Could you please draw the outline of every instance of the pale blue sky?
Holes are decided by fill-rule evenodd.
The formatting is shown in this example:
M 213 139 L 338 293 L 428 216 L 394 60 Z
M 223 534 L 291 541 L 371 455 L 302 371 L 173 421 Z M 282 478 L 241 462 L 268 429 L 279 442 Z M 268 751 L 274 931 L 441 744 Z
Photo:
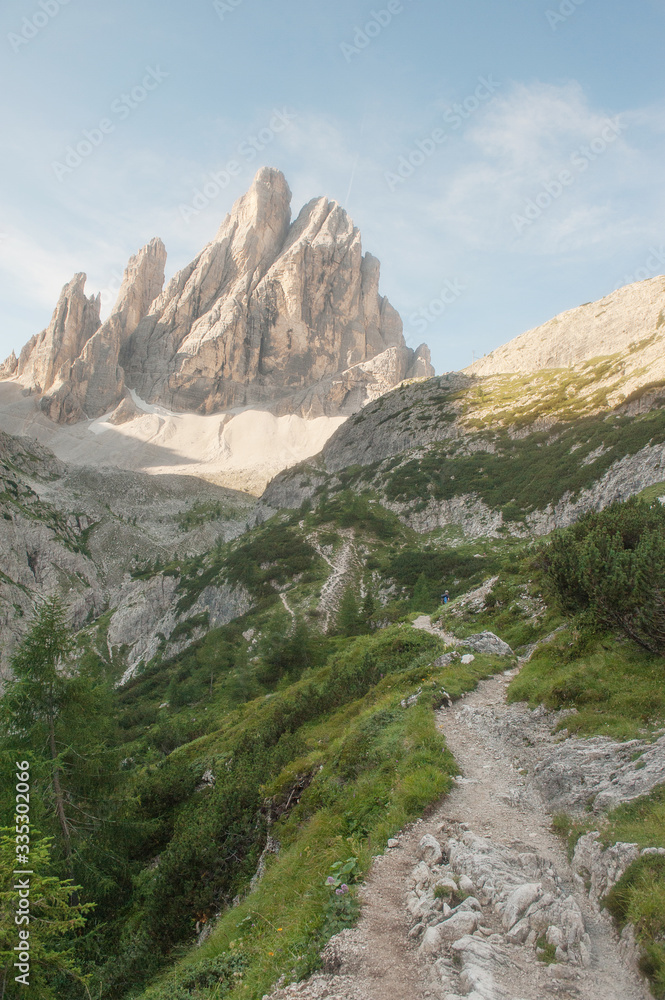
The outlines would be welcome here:
M 109 301 L 128 256 L 157 234 L 167 243 L 169 275 L 187 262 L 213 235 L 226 212 L 262 164 L 282 168 L 294 193 L 294 213 L 311 197 L 325 194 L 346 206 L 363 234 L 363 245 L 382 261 L 382 288 L 403 316 L 409 343 L 429 342 L 437 371 L 454 369 L 562 310 L 602 296 L 631 279 L 665 272 L 665 100 L 662 50 L 665 33 L 665 0 L 543 0 L 395 0 L 318 2 L 311 0 L 141 0 L 8 0 L 0 14 L 0 83 L 6 96 L 2 132 L 0 231 L 0 353 L 4 357 L 47 323 L 61 286 L 79 269 L 88 273 L 88 293 L 104 289 Z M 239 167 L 227 187 L 188 214 L 195 192 L 234 159 Z M 98 143 L 72 170 L 64 171 L 66 148 L 85 140 L 86 129 Z M 251 139 L 265 129 L 263 150 L 251 156 Z

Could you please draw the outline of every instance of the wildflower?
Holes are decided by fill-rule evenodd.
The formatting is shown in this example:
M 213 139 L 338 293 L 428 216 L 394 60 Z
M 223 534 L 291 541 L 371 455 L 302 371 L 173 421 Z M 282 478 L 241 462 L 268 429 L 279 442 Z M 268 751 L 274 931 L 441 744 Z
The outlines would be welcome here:
M 332 876 L 328 876 L 326 880 L 326 884 L 330 885 L 334 885 L 336 881 L 336 879 Z
M 343 884 L 340 887 L 335 890 L 336 894 L 339 896 L 345 895 L 349 891 L 348 886 L 349 885 Z
M 284 929 L 282 927 L 278 927 L 277 930 L 279 932 L 280 932 Z

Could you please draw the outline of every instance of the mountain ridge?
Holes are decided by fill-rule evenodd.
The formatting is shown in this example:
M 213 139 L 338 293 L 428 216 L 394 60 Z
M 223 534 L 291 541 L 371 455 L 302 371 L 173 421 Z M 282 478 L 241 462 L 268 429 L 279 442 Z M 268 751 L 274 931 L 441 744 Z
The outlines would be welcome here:
M 433 375 L 426 344 L 414 351 L 405 345 L 401 317 L 379 291 L 380 264 L 370 253 L 363 254 L 360 233 L 342 207 L 324 197 L 312 199 L 291 222 L 291 192 L 281 171 L 261 167 L 247 193 L 236 201 L 211 242 L 164 286 L 165 245 L 156 237 L 129 260 L 115 307 L 103 325 L 99 315 L 99 297 L 85 298 L 85 275 L 79 273 L 63 290 L 48 328 L 28 342 L 17 360 L 13 352 L 0 369 L 0 376 L 14 379 L 40 397 L 41 410 L 56 423 L 74 423 L 108 414 L 133 390 L 144 400 L 180 412 L 211 414 L 249 406 L 270 410 L 278 416 L 294 412 L 306 417 L 349 415 L 374 393 L 407 378 Z

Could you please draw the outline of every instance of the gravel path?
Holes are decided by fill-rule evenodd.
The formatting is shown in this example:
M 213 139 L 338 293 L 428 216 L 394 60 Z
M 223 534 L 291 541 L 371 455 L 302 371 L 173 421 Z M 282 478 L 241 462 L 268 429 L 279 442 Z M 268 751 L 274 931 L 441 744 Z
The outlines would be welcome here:
M 334 938 L 324 952 L 325 973 L 273 993 L 269 1000 L 426 1000 L 457 1000 L 463 996 L 473 1000 L 648 1000 L 650 993 L 636 973 L 623 964 L 614 931 L 594 908 L 576 882 L 560 841 L 551 831 L 551 817 L 529 778 L 544 741 L 542 736 L 536 747 L 525 744 L 522 754 L 514 738 L 516 713 L 521 712 L 527 725 L 531 714 L 525 706 L 506 706 L 505 691 L 515 671 L 483 681 L 473 693 L 437 715 L 437 722 L 462 772 L 454 788 L 427 819 L 421 819 L 398 838 L 398 845 L 376 859 L 362 892 L 363 914 L 357 927 Z M 451 917 L 469 923 L 468 932 L 454 941 L 439 939 L 437 927 L 447 916 L 441 899 L 434 901 L 434 884 L 448 878 L 471 895 Z M 542 919 L 544 928 L 556 923 L 564 932 L 551 938 L 560 960 L 548 965 L 537 957 L 534 929 Z M 429 856 L 421 841 L 428 834 L 443 848 L 443 858 Z M 507 918 L 511 907 L 525 919 L 518 923 Z M 547 750 L 556 744 L 550 735 Z

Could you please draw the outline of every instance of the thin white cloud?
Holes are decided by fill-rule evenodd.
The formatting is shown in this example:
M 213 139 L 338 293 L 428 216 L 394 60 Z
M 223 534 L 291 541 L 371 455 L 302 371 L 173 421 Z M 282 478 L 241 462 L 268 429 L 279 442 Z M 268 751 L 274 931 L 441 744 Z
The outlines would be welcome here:
M 31 304 L 38 303 L 43 306 L 54 307 L 63 284 L 82 268 L 76 266 L 74 254 L 63 250 L 59 251 L 47 249 L 36 240 L 16 230 L 13 226 L 5 227 L 5 237 L 0 243 L 0 269 L 10 280 L 14 288 L 20 292 Z
M 643 195 L 644 180 L 662 188 L 660 165 L 662 151 L 658 142 L 655 148 L 643 131 L 659 132 L 657 108 L 614 115 L 590 106 L 579 83 L 572 82 L 561 86 L 521 84 L 496 99 L 471 125 L 463 137 L 464 157 L 449 174 L 440 178 L 439 194 L 432 199 L 431 212 L 460 243 L 478 249 L 553 254 L 607 242 L 612 246 L 634 228 L 632 200 Z M 569 180 L 562 187 L 560 177 L 565 171 Z M 639 120 L 642 127 L 639 136 L 635 127 Z M 527 224 L 520 226 L 519 219 L 527 218 Z

